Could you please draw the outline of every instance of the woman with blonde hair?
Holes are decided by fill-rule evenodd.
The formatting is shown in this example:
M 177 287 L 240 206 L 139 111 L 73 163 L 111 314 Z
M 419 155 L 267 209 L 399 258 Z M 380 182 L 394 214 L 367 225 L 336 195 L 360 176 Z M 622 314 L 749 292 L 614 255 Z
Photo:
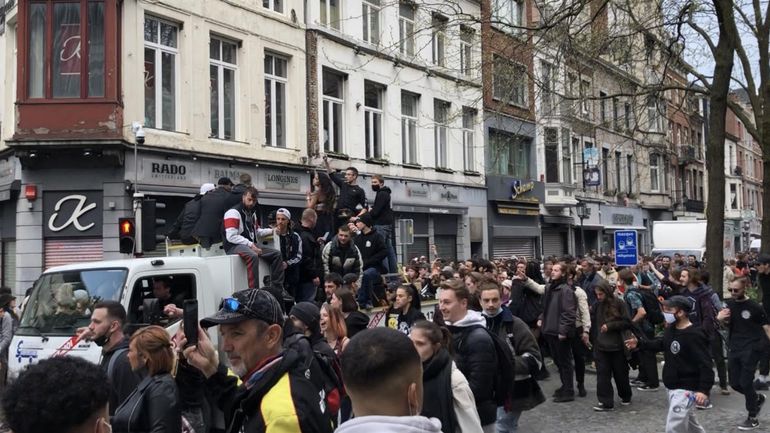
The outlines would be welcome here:
M 329 303 L 324 303 L 321 308 L 320 317 L 320 327 L 323 335 L 329 345 L 338 357 L 342 354 L 349 341 L 347 334 L 347 329 L 342 311 L 338 308 L 332 307 Z
M 173 373 L 176 362 L 174 349 L 168 334 L 165 329 L 159 326 L 150 326 L 137 330 L 130 339 L 128 357 L 132 370 L 145 376 L 131 395 L 117 408 L 111 422 L 114 432 L 178 433 L 182 431 L 182 420 L 180 400 Z

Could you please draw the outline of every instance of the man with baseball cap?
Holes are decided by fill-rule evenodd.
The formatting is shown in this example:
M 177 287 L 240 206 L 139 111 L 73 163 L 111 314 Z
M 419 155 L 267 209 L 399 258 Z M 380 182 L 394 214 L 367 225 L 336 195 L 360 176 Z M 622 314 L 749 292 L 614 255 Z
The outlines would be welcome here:
M 693 307 L 691 299 L 676 294 L 662 303 L 666 326 L 663 337 L 639 340 L 633 337 L 625 342 L 629 349 L 637 348 L 659 352 L 664 352 L 664 365 L 662 376 L 664 384 L 668 391 L 669 407 L 665 431 L 672 433 L 684 432 L 697 433 L 706 433 L 695 417 L 695 404 L 704 405 L 708 403 L 708 394 L 714 383 L 713 363 L 709 349 L 709 342 L 703 330 L 691 324 L 689 314 Z
M 274 230 L 278 243 L 276 247 L 280 249 L 282 261 L 282 265 L 285 275 L 285 286 L 288 292 L 292 297 L 296 297 L 296 289 L 299 284 L 299 265 L 303 256 L 301 236 L 292 227 L 290 210 L 283 208 L 279 208 L 276 212 L 276 224 Z
M 198 345 L 187 347 L 183 353 L 185 361 L 202 372 L 206 379 L 204 383 L 207 391 L 224 411 L 229 432 L 254 432 L 279 431 L 308 433 L 313 432 L 332 432 L 332 425 L 325 405 L 323 393 L 306 378 L 302 360 L 297 351 L 282 348 L 284 318 L 280 304 L 269 292 L 259 289 L 248 289 L 234 293 L 232 297 L 223 300 L 221 307 L 217 313 L 200 321 L 203 327 L 219 326 L 221 348 L 227 355 L 227 364 L 243 383 L 239 386 L 237 378 L 228 374 L 228 369 L 224 364 L 220 364 L 217 350 L 203 329 L 199 329 Z M 190 374 L 181 367 L 179 375 Z M 182 337 L 179 345 L 186 346 L 186 340 Z M 187 378 L 178 378 L 178 383 L 185 383 Z
M 222 232 L 221 227 L 223 214 L 231 207 L 228 204 L 231 194 L 232 183 L 229 178 L 223 177 L 218 180 L 216 189 L 207 191 L 200 200 L 200 205 L 199 216 L 192 231 L 192 235 L 198 240 L 202 247 L 208 249 L 213 244 L 222 242 Z
M 372 308 L 372 299 L 375 282 L 380 281 L 383 274 L 388 272 L 383 263 L 388 254 L 387 246 L 382 235 L 373 229 L 373 219 L 370 213 L 365 213 L 355 220 L 355 225 L 359 232 L 356 236 L 354 242 L 361 254 L 362 262 L 362 271 L 361 286 L 358 292 L 358 305 L 364 308 L 368 309 Z M 383 298 L 384 293 L 380 293 L 379 299 Z

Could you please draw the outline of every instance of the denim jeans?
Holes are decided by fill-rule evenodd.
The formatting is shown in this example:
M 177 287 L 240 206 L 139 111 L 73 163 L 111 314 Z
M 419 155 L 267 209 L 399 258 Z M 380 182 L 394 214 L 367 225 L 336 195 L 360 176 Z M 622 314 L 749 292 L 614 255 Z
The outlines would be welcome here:
M 496 433 L 509 433 L 516 432 L 518 428 L 518 421 L 520 417 L 522 412 L 518 410 L 515 410 L 508 412 L 505 411 L 504 407 L 497 407 Z
M 393 225 L 375 225 L 374 228 L 383 237 L 388 250 L 388 254 L 385 260 L 382 261 L 389 273 L 394 273 L 398 272 L 397 267 L 397 258 L 394 246 L 393 245 Z
M 305 301 L 312 302 L 315 300 L 317 292 L 317 288 L 315 284 L 311 281 L 307 282 L 299 283 L 295 295 L 295 302 L 301 302 Z
M 357 302 L 361 308 L 368 304 L 371 304 L 371 295 L 373 288 L 374 283 L 381 278 L 380 273 L 374 268 L 369 268 L 363 271 L 361 286 L 358 292 Z

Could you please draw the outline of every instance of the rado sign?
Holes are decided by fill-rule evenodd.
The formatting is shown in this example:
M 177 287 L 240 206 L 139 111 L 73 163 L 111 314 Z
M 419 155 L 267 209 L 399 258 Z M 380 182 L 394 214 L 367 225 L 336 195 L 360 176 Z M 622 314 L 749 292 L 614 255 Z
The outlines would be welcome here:
M 168 175 L 177 176 L 175 175 L 185 176 L 187 171 L 186 165 L 177 164 L 165 163 L 151 163 L 151 172 L 154 175 Z

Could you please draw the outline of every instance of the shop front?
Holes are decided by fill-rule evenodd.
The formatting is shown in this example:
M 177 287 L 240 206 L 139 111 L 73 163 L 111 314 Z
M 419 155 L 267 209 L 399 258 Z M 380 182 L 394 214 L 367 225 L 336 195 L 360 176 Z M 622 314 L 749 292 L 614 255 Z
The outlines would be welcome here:
M 127 186 L 136 183 L 139 192 L 164 204 L 166 208 L 158 209 L 158 218 L 163 218 L 166 222 L 166 231 L 169 230 L 186 203 L 199 192 L 200 186 L 205 183 L 217 184 L 218 178 L 227 177 L 236 185 L 243 173 L 251 176 L 252 185 L 259 190 L 260 222 L 264 225 L 270 212 L 282 207 L 289 209 L 292 214 L 292 220 L 298 222 L 306 203 L 306 193 L 310 190 L 311 180 L 309 171 L 302 169 L 255 164 L 251 165 L 231 163 L 213 160 L 204 160 L 197 158 L 170 157 L 154 154 L 140 154 L 135 172 L 133 158 L 129 157 L 126 162 L 125 179 Z
M 603 228 L 601 244 L 601 254 L 610 254 L 614 252 L 614 232 L 617 230 L 636 230 L 638 234 L 638 244 L 643 247 L 640 252 L 642 255 L 650 251 L 644 247 L 649 245 L 649 239 L 647 222 L 642 208 L 628 207 L 608 205 L 602 205 L 600 209 Z
M 15 156 L 0 160 L 0 285 L 12 288 L 17 294 L 21 294 L 22 290 L 16 287 L 16 208 L 21 184 L 20 179 L 21 173 L 19 161 Z
M 483 255 L 486 238 L 483 228 L 486 210 L 486 194 L 483 188 L 390 179 L 385 178 L 385 182 L 392 190 L 391 197 L 392 205 L 398 225 L 398 220 L 413 220 L 414 242 L 408 245 L 401 245 L 400 236 L 396 236 L 398 258 L 400 263 L 424 256 L 429 260 L 441 258 L 449 262 Z M 370 202 L 374 197 L 374 193 L 368 193 Z
M 490 238 L 489 255 L 493 258 L 509 258 L 514 255 L 518 257 L 524 256 L 530 259 L 540 259 L 540 248 L 541 240 L 540 235 L 539 208 L 544 199 L 545 190 L 544 183 L 530 180 L 515 179 L 510 177 L 489 175 L 486 177 L 488 202 L 488 231 Z

